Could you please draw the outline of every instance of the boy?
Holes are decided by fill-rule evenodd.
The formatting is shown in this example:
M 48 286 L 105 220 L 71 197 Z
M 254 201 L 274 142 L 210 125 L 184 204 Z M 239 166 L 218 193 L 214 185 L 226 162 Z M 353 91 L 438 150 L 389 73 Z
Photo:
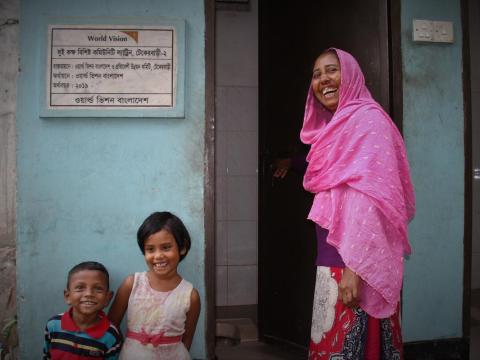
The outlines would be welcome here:
M 118 359 L 122 341 L 121 335 L 115 326 L 111 324 L 102 310 L 109 304 L 113 294 L 109 289 L 109 275 L 107 270 L 101 263 L 90 261 L 78 264 L 69 271 L 66 289 L 64 291 L 64 298 L 70 308 L 67 312 L 54 316 L 47 322 L 45 334 L 44 359 L 106 359 L 111 360 Z

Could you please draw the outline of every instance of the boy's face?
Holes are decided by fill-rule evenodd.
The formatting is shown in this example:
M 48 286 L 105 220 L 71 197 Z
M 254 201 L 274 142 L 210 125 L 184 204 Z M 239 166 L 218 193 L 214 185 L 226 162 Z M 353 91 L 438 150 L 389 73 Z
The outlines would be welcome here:
M 103 272 L 96 270 L 81 270 L 71 275 L 69 282 L 68 287 L 64 292 L 64 297 L 67 304 L 70 305 L 77 314 L 86 316 L 95 314 L 107 306 L 112 297 L 112 292 L 108 290 L 107 278 Z

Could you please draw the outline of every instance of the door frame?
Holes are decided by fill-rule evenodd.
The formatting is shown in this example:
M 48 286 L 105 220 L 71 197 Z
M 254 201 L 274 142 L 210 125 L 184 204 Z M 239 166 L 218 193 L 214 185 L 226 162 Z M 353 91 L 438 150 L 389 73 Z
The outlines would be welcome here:
M 463 334 L 463 341 L 466 347 L 464 355 L 468 355 L 469 350 L 470 336 L 471 281 L 472 263 L 473 221 L 473 183 L 472 176 L 473 172 L 472 125 L 471 79 L 470 42 L 469 5 L 469 0 L 461 0 L 462 42 L 462 55 L 463 67 L 462 78 L 464 100 L 463 104 L 464 118 L 464 136 L 465 158 L 464 191 L 465 195 L 464 206 L 464 260 L 463 307 L 463 322 L 462 326 Z
M 207 359 L 216 359 L 215 350 L 215 341 L 216 319 L 215 313 L 216 305 L 216 281 L 215 246 L 215 136 L 215 0 L 204 0 L 205 18 L 205 129 L 204 140 L 205 144 L 204 157 L 204 222 L 205 230 L 204 234 L 205 238 L 205 303 L 204 307 L 205 315 L 205 342 Z
M 389 36 L 389 60 L 390 67 L 389 71 L 390 75 L 390 112 L 391 116 L 401 133 L 403 134 L 403 82 L 401 42 L 401 0 L 388 0 L 387 5 L 389 17 L 387 25 Z

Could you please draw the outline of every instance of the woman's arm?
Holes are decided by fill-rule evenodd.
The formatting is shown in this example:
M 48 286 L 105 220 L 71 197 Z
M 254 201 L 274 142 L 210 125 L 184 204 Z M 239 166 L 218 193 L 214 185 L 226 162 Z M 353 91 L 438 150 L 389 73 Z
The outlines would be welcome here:
M 186 315 L 185 332 L 183 336 L 182 341 L 187 349 L 189 350 L 191 346 L 196 327 L 201 307 L 200 298 L 197 290 L 193 289 L 191 293 L 190 307 Z
M 109 310 L 108 317 L 113 324 L 118 328 L 119 328 L 123 318 L 128 306 L 128 301 L 133 287 L 134 277 L 133 275 L 129 275 L 123 282 L 118 289 L 113 303 Z
M 283 179 L 291 169 L 298 173 L 302 175 L 304 174 L 308 165 L 306 161 L 306 155 L 302 154 L 297 154 L 287 158 L 280 158 L 275 160 L 273 166 L 274 170 L 273 177 Z
M 275 170 L 273 174 L 273 177 L 282 179 L 286 176 L 292 165 L 292 161 L 291 158 L 286 158 L 282 159 L 276 159 L 274 162 L 273 167 Z

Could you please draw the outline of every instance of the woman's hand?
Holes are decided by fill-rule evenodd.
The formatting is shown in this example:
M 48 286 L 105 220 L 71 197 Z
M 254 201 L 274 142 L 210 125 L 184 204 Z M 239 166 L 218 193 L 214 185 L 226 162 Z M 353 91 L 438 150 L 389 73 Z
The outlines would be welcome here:
M 274 174 L 273 172 L 273 177 L 277 178 L 281 178 L 283 179 L 286 175 L 291 167 L 293 161 L 289 158 L 285 158 L 283 159 L 276 159 L 273 165 L 275 169 Z
M 359 296 L 360 292 L 361 278 L 354 272 L 346 266 L 343 272 L 342 278 L 338 286 L 339 294 L 338 293 L 339 298 L 343 303 L 346 306 L 353 309 L 357 308 L 359 304 Z

